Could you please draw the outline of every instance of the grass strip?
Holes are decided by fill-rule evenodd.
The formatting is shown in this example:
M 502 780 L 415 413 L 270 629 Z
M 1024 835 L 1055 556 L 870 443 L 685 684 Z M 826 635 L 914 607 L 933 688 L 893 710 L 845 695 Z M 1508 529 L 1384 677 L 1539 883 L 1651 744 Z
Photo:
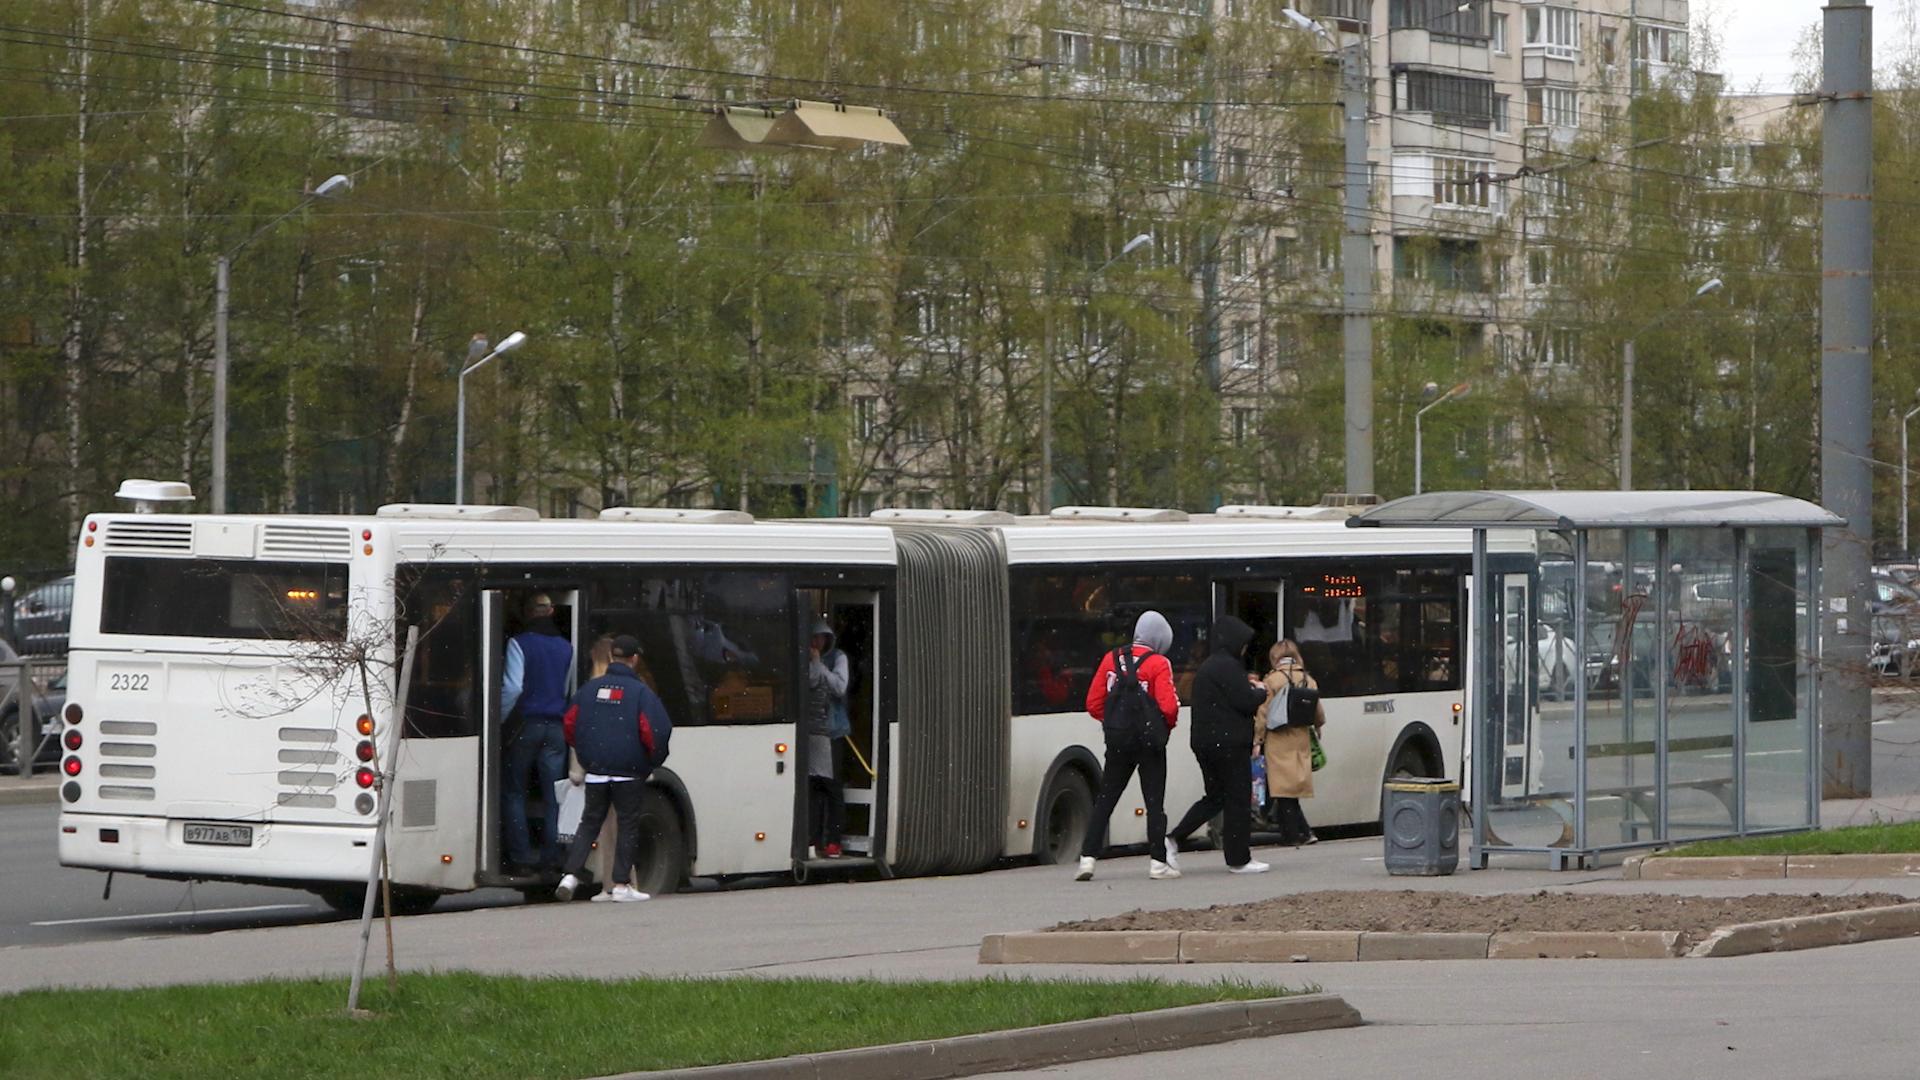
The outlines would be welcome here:
M 1231 980 L 1200 984 L 1009 979 L 907 982 L 800 979 L 640 979 L 617 981 L 449 973 L 402 975 L 396 993 L 372 978 L 362 1000 L 373 1016 L 356 1020 L 345 1015 L 346 980 L 284 980 L 146 989 L 33 991 L 0 998 L 0 1075 L 10 1080 L 262 1076 L 335 1080 L 345 1075 L 390 1078 L 580 1078 L 629 1071 L 717 1064 L 999 1030 L 1199 1003 L 1271 997 L 1300 992 Z
M 1920 852 L 1920 821 L 1900 823 L 1881 823 L 1819 831 L 1705 841 L 1659 852 L 1655 856 L 1689 857 L 1752 855 L 1887 854 Z

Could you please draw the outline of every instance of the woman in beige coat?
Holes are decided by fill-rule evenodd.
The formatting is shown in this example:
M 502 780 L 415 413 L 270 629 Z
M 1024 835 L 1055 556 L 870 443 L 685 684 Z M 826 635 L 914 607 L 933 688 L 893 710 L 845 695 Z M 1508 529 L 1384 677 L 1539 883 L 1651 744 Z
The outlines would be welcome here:
M 1279 827 L 1283 842 L 1296 846 L 1318 842 L 1305 819 L 1299 800 L 1313 797 L 1311 758 L 1312 737 L 1306 727 L 1289 725 L 1270 730 L 1266 726 L 1268 709 L 1281 700 L 1281 690 L 1293 685 L 1317 690 L 1317 683 L 1307 670 L 1296 642 L 1284 639 L 1275 643 L 1268 652 L 1272 669 L 1264 680 L 1269 692 L 1267 702 L 1259 707 L 1254 719 L 1256 747 L 1264 753 L 1269 801 L 1266 817 Z M 1313 730 L 1317 732 L 1325 723 L 1324 707 L 1317 705 Z

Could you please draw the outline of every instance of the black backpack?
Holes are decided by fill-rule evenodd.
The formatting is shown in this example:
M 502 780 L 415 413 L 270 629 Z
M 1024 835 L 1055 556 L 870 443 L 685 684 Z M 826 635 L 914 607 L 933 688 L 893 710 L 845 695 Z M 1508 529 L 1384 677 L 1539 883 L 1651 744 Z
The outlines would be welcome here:
M 1106 699 L 1103 721 L 1104 738 L 1111 745 L 1143 745 L 1150 749 L 1163 749 L 1167 740 L 1167 729 L 1161 710 L 1139 682 L 1139 661 L 1132 656 L 1131 647 L 1123 647 L 1112 654 L 1115 681 Z

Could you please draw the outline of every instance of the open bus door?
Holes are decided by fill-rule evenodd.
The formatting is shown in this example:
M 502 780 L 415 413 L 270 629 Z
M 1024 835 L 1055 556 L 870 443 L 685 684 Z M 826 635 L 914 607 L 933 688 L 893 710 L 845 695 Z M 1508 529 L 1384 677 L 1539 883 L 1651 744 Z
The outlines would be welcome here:
M 796 724 L 797 762 L 795 781 L 794 866 L 803 879 L 811 869 L 864 866 L 882 863 L 887 834 L 890 740 L 880 683 L 883 623 L 880 593 L 872 589 L 796 589 L 795 606 L 800 622 L 801 704 Z M 815 706 L 806 672 L 811 660 L 810 643 L 816 624 L 824 616 L 834 633 L 834 647 L 845 655 L 849 675 L 846 696 L 849 734 L 826 742 L 808 738 L 807 720 Z M 814 840 L 837 794 L 841 854 L 831 859 Z M 823 777 L 816 783 L 815 772 L 831 774 Z
M 505 873 L 503 796 L 510 778 L 505 764 L 509 747 L 501 694 L 507 643 L 525 627 L 524 604 L 536 592 L 550 597 L 554 607 L 554 623 L 575 649 L 574 663 L 570 665 L 566 689 L 569 698 L 578 685 L 581 667 L 579 653 L 583 615 L 580 591 L 574 587 L 485 588 L 480 595 L 480 686 L 476 696 L 483 706 L 477 747 L 478 761 L 468 761 L 464 776 L 472 778 L 475 800 L 475 831 L 472 840 L 475 885 L 537 886 L 543 879 L 537 876 L 515 876 Z M 551 789 L 540 783 L 537 769 L 528 784 L 528 817 L 537 848 L 547 814 L 555 812 Z M 432 857 L 452 851 L 448 846 Z

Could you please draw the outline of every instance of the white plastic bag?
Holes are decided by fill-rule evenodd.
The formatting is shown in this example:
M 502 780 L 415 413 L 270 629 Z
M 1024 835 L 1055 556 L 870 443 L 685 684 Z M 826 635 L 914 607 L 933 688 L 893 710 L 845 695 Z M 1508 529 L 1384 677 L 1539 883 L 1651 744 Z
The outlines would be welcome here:
M 557 836 L 562 845 L 570 845 L 583 817 L 585 797 L 585 785 L 576 785 L 567 778 L 555 782 L 553 804 L 557 809 Z

